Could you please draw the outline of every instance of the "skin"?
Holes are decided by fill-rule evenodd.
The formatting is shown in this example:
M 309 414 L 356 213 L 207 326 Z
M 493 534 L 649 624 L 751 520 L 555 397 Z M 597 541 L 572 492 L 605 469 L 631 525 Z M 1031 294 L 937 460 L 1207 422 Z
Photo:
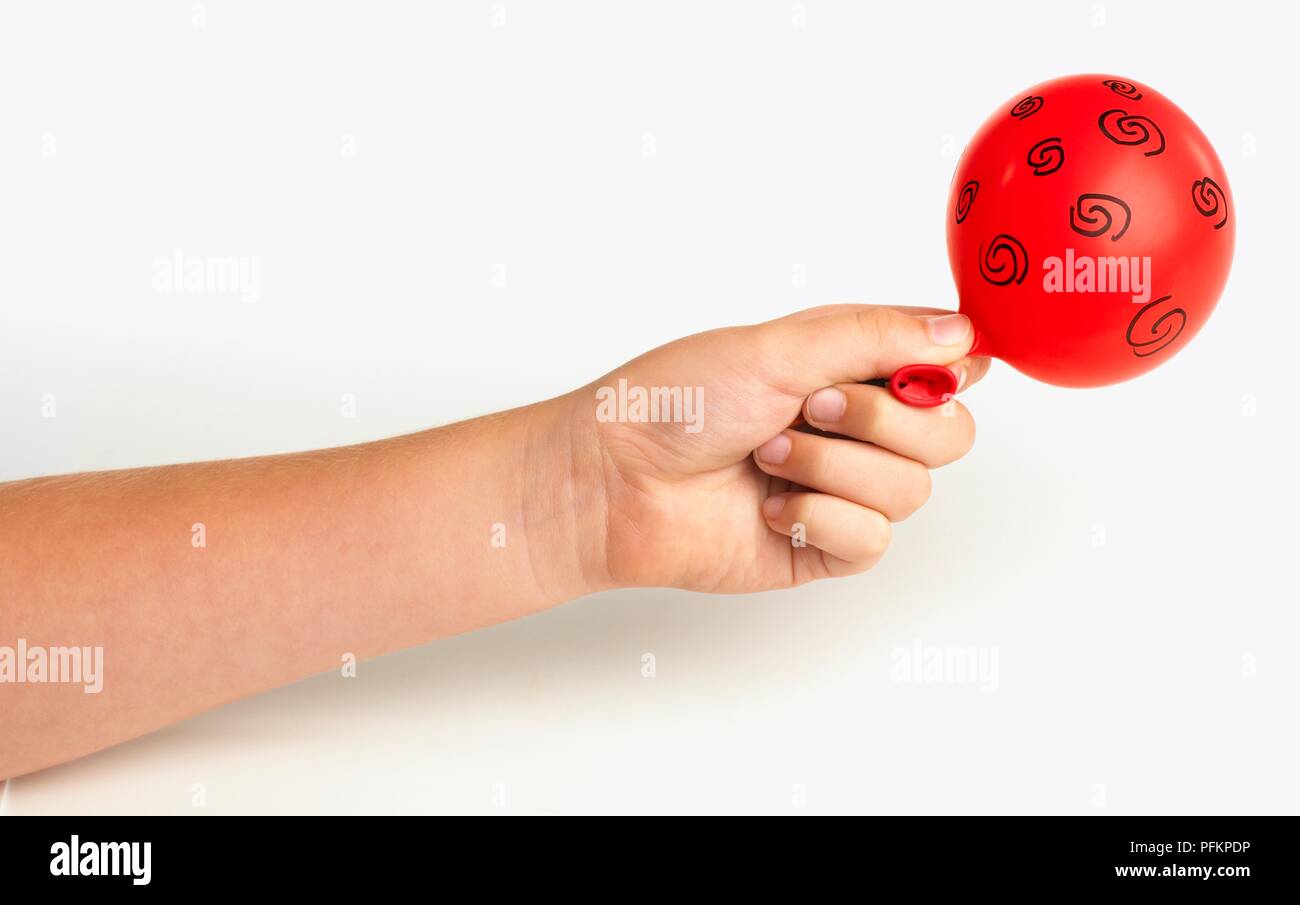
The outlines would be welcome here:
M 0 645 L 104 647 L 103 690 L 87 695 L 79 684 L 0 684 L 0 778 L 17 776 L 105 748 L 222 704 L 339 666 L 346 653 L 362 659 L 529 614 L 590 593 L 621 587 L 667 586 L 724 594 L 763 591 L 864 571 L 879 560 L 890 540 L 890 523 L 910 516 L 930 495 L 929 470 L 963 456 L 975 438 L 971 414 L 956 400 L 934 409 L 909 409 L 880 388 L 860 384 L 910 363 L 949 364 L 969 387 L 987 371 L 988 359 L 967 358 L 972 336 L 966 318 L 935 310 L 842 305 L 813 309 L 763 324 L 705 332 L 662 346 L 569 395 L 471 421 L 358 446 L 269 457 L 32 479 L 0 485 Z M 691 433 L 680 423 L 629 423 L 596 419 L 597 388 L 630 385 L 704 387 L 703 430 Z M 196 523 L 203 523 L 206 546 L 192 543 Z M 808 425 L 788 429 L 800 414 Z

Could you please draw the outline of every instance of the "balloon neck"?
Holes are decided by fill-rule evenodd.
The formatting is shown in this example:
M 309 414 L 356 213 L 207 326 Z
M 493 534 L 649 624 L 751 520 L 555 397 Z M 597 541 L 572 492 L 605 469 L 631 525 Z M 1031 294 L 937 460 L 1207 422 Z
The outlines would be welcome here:
M 893 374 L 887 385 L 895 397 L 906 404 L 917 407 L 934 407 L 944 404 L 953 398 L 959 388 L 957 375 L 945 366 L 927 364 L 916 364 L 902 367 Z M 990 355 L 982 334 L 972 325 L 975 335 L 968 355 Z
M 941 365 L 923 364 L 906 365 L 897 370 L 889 380 L 889 388 L 895 397 L 906 404 L 917 407 L 934 407 L 944 404 L 953 398 L 958 388 L 958 378 L 951 370 Z

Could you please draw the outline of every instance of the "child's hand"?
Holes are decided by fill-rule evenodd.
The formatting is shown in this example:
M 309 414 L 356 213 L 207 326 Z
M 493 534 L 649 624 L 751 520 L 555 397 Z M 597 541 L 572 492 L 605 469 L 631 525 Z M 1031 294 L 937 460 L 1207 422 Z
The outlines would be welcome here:
M 967 318 L 938 310 L 840 305 L 814 309 L 755 326 L 722 329 L 688 337 L 653 350 L 570 397 L 581 436 L 589 439 L 604 498 L 604 548 L 587 561 L 602 561 L 614 585 L 664 585 L 711 592 L 748 592 L 786 587 L 819 578 L 854 574 L 875 565 L 890 541 L 890 522 L 905 519 L 929 498 L 929 469 L 955 460 L 969 451 L 976 431 L 969 411 L 956 400 L 932 409 L 913 408 L 896 401 L 886 388 L 859 384 L 915 362 L 952 366 L 965 388 L 984 375 L 989 359 L 966 357 L 973 338 Z M 698 422 L 617 420 L 620 380 L 626 380 L 625 399 L 638 388 L 679 387 L 684 395 L 702 391 L 703 412 L 689 412 Z M 810 425 L 837 437 L 788 428 L 800 413 Z

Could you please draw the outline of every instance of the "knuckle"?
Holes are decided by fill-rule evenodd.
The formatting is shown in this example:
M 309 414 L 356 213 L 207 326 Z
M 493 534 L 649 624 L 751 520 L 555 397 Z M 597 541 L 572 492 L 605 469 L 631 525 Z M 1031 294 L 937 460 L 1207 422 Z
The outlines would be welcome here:
M 864 342 L 873 347 L 886 346 L 890 345 L 899 332 L 898 314 L 887 308 L 867 308 L 855 312 L 855 320 Z
M 873 519 L 872 527 L 866 533 L 864 540 L 865 558 L 878 557 L 886 551 L 892 539 L 892 528 L 888 520 L 882 516 Z
M 982 380 L 988 373 L 991 367 L 992 359 L 986 356 L 976 356 L 970 360 L 968 367 L 968 376 L 966 388 Z
M 961 458 L 968 454 L 974 446 L 976 435 L 976 426 L 974 418 L 965 407 L 961 406 L 962 417 L 959 419 L 961 424 L 958 447 L 960 451 L 955 458 Z
M 858 392 L 849 396 L 859 408 L 858 421 L 863 438 L 883 438 L 889 435 L 890 424 L 893 419 L 894 401 L 886 389 L 873 392 Z M 865 388 L 874 390 L 879 388 Z
M 836 480 L 835 476 L 838 450 L 837 445 L 822 438 L 815 438 L 809 437 L 805 439 L 812 441 L 807 472 L 811 483 L 820 486 L 835 484 Z
M 902 482 L 902 489 L 899 495 L 898 511 L 896 520 L 901 521 L 914 513 L 924 505 L 930 497 L 932 489 L 932 480 L 929 470 L 918 462 L 909 467 L 909 472 Z
M 798 502 L 796 507 L 794 523 L 801 524 L 806 528 L 815 525 L 816 495 L 804 493 L 797 497 Z
M 930 464 L 934 467 L 948 464 L 967 455 L 973 447 L 976 433 L 974 419 L 967 408 L 955 400 L 947 404 L 952 407 L 950 411 L 945 413 L 945 430 L 943 452 Z

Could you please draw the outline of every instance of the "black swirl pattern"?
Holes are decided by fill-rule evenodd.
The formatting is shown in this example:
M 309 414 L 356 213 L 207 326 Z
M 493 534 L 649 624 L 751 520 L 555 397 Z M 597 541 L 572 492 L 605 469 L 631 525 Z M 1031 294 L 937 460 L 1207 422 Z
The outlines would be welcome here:
M 1199 213 L 1208 218 L 1217 217 L 1221 212 L 1222 218 L 1214 225 L 1216 230 L 1221 228 L 1226 224 L 1228 217 L 1228 208 L 1227 201 L 1220 187 L 1215 180 L 1208 176 L 1196 181 L 1192 184 L 1192 194 L 1194 205 Z
M 1165 151 L 1165 137 L 1157 125 L 1148 117 L 1130 114 L 1119 108 L 1105 111 L 1099 118 L 1098 122 L 1101 133 L 1116 144 L 1134 146 L 1149 144 L 1158 141 L 1158 145 L 1154 149 L 1145 151 L 1143 156 L 1152 157 Z
M 1142 92 L 1133 84 L 1121 80 L 1113 79 L 1102 80 L 1102 84 L 1109 88 L 1115 93 L 1121 96 L 1134 101 L 1141 100 L 1143 96 Z
M 970 180 L 964 184 L 957 199 L 955 213 L 955 222 L 960 225 L 967 217 L 978 193 L 980 185 L 977 180 Z
M 1043 107 L 1044 99 L 1040 96 L 1029 95 L 1018 102 L 1010 109 L 1010 115 L 1018 119 L 1023 120 Z
M 1156 310 L 1158 306 L 1170 301 L 1173 296 L 1167 295 L 1144 305 L 1133 318 L 1126 332 L 1126 339 L 1136 357 L 1146 357 L 1161 351 L 1169 346 L 1183 330 L 1188 319 L 1184 309 L 1176 307 L 1161 312 Z
M 1131 221 L 1131 210 L 1128 204 L 1116 196 L 1098 193 L 1086 193 L 1079 196 L 1075 205 L 1070 206 L 1070 226 L 1075 232 L 1088 237 L 1099 237 L 1109 232 L 1115 224 L 1117 214 L 1122 213 L 1122 222 L 1118 229 L 1111 237 L 1111 241 L 1118 241 L 1128 229 Z
M 1035 144 L 1029 151 L 1027 155 L 1027 162 L 1036 176 L 1044 176 L 1052 174 L 1058 171 L 1064 163 L 1065 153 L 1059 137 L 1049 137 Z
M 1018 284 L 1023 282 L 1028 272 L 1028 255 L 1023 245 L 1015 238 L 1007 234 L 998 234 L 987 247 L 981 245 L 979 256 L 980 272 L 984 279 L 994 285 L 1005 286 L 1014 282 Z

